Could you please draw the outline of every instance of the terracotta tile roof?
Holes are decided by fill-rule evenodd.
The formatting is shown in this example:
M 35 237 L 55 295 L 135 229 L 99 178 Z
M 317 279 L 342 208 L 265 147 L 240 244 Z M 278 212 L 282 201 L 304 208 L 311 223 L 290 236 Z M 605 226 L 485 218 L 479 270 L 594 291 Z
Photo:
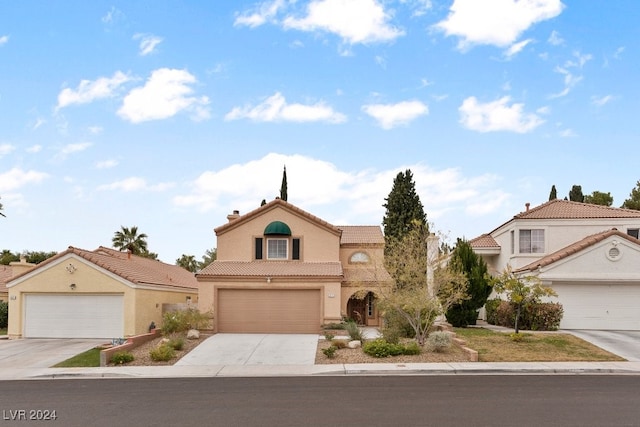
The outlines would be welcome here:
M 197 274 L 198 277 L 211 276 L 276 277 L 341 277 L 343 273 L 341 264 L 338 262 L 310 262 L 288 261 L 255 261 L 251 262 L 233 261 L 215 261 Z
M 483 234 L 469 241 L 470 246 L 473 248 L 500 248 L 500 246 L 493 237 L 488 234 Z
M 393 280 L 389 273 L 384 268 L 376 270 L 375 268 L 344 268 L 344 282 L 390 282 Z
M 592 235 L 586 237 L 574 243 L 518 269 L 514 272 L 521 272 L 534 271 L 539 267 L 544 267 L 568 257 L 612 236 L 616 236 L 629 241 L 640 246 L 640 240 L 626 234 L 614 228 L 613 229 L 605 231 Z
M 569 201 L 556 199 L 515 215 L 513 219 L 593 219 L 600 218 L 604 219 L 617 218 L 640 218 L 640 211 L 583 203 Z
M 329 230 L 337 235 L 341 232 L 339 229 L 333 225 L 281 199 L 277 198 L 272 201 L 225 224 L 214 229 L 214 232 L 218 235 L 227 231 L 227 230 L 249 221 L 260 214 L 276 208 L 277 207 L 281 207 L 292 213 L 305 218 Z
M 340 243 L 342 245 L 348 244 L 379 245 L 385 245 L 384 236 L 380 227 L 381 226 L 337 226 L 342 232 Z
M 198 289 L 198 284 L 194 274 L 176 265 L 171 265 L 155 260 L 134 255 L 101 246 L 93 251 L 84 250 L 70 246 L 68 249 L 40 263 L 34 270 L 56 261 L 60 258 L 69 254 L 74 254 L 134 284 L 162 286 L 166 287 L 179 288 Z M 15 277 L 19 277 L 29 272 L 25 272 Z

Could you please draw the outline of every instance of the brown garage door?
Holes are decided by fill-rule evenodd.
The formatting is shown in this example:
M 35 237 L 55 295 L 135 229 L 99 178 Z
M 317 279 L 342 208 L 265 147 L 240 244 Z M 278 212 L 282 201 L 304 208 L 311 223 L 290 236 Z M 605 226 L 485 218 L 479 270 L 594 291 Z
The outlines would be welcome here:
M 218 313 L 217 320 L 219 332 L 234 333 L 318 333 L 321 325 L 320 314 L 321 307 L 320 290 L 306 289 L 291 290 L 285 289 L 218 289 Z

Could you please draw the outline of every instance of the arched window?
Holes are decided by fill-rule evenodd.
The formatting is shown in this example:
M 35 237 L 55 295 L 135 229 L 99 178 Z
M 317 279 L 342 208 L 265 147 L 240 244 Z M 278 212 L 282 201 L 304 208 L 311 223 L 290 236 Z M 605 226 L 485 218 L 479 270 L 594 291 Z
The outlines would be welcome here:
M 368 254 L 364 252 L 356 252 L 351 255 L 351 256 L 349 260 L 349 263 L 354 264 L 366 264 L 370 262 L 370 258 Z

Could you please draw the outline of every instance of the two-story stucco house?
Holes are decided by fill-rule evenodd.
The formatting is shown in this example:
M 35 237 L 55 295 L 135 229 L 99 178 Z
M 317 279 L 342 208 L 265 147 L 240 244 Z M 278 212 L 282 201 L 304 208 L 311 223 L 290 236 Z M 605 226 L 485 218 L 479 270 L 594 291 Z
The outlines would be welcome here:
M 236 211 L 228 217 L 228 222 L 214 230 L 217 237 L 217 259 L 196 275 L 199 285 L 199 307 L 202 312 L 214 311 L 214 328 L 219 332 L 276 333 L 319 333 L 321 325 L 340 321 L 345 316 L 367 325 L 379 325 L 379 319 L 375 295 L 380 286 L 388 286 L 391 278 L 383 266 L 384 237 L 379 226 L 335 226 L 281 199 L 276 199 L 242 216 Z
M 640 211 L 623 209 L 559 200 L 553 200 L 536 207 L 526 209 L 492 231 L 469 241 L 475 252 L 484 258 L 492 274 L 498 274 L 510 265 L 516 273 L 536 276 L 555 290 L 564 309 L 564 317 L 559 327 L 566 329 L 640 330 Z

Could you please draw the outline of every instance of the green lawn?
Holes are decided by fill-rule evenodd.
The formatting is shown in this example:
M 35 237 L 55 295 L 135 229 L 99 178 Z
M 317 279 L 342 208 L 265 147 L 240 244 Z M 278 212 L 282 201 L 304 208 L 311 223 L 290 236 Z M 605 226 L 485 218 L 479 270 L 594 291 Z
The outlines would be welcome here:
M 100 367 L 100 349 L 95 348 L 82 353 L 81 353 L 53 366 L 55 367 Z
M 521 341 L 515 342 L 508 333 L 498 332 L 480 328 L 455 328 L 454 330 L 458 336 L 466 341 L 468 347 L 478 351 L 479 361 L 483 362 L 550 361 L 620 361 L 624 359 L 570 334 L 558 333 L 539 333 L 521 332 Z
M 6 335 L 7 333 L 7 329 L 5 328 L 0 328 L 0 335 Z

